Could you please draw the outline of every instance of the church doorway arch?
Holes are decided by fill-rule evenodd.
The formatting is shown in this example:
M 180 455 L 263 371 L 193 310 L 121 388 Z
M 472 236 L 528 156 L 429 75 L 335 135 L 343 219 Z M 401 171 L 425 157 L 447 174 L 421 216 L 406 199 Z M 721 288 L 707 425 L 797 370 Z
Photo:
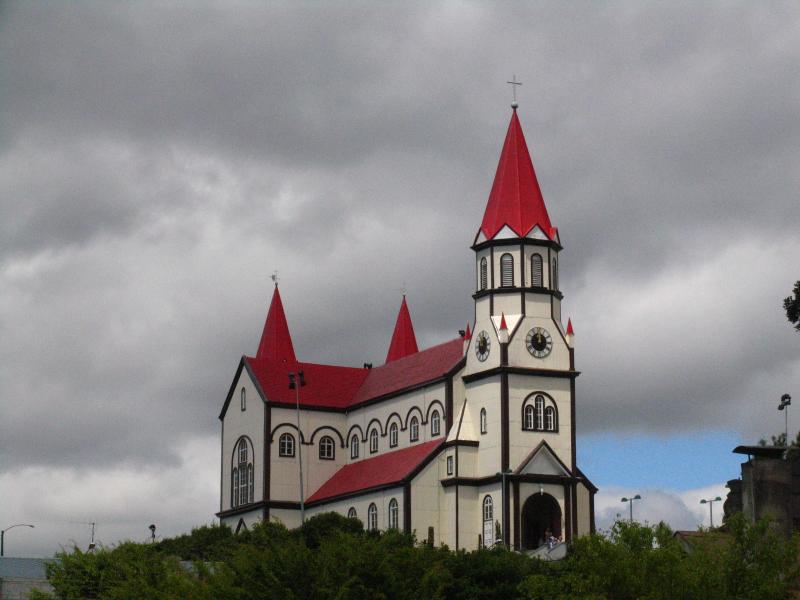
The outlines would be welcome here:
M 522 508 L 521 520 L 522 530 L 521 541 L 523 549 L 535 549 L 545 543 L 545 535 L 548 530 L 557 538 L 561 538 L 561 520 L 562 514 L 560 506 L 554 497 L 546 493 L 537 493 L 530 496 L 525 502 Z

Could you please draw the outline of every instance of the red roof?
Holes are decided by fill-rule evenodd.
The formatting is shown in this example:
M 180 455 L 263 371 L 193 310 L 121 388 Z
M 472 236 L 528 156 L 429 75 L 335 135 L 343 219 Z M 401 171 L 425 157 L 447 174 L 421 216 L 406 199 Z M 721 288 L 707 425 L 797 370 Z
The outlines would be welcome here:
M 515 109 L 513 113 L 480 229 L 488 239 L 492 239 L 506 224 L 518 237 L 524 237 L 538 224 L 545 235 L 552 239 L 556 238 L 556 230 L 551 224 L 518 117 Z
M 574 335 L 574 332 L 573 327 L 571 321 L 571 317 L 569 320 L 568 318 L 568 323 L 566 333 L 568 335 Z
M 385 362 L 387 363 L 404 357 L 417 352 L 418 348 L 412 323 L 407 305 L 405 296 L 403 296 L 401 306 L 397 318 L 395 327 Z
M 296 358 L 278 287 L 276 284 L 273 295 L 256 355 L 257 358 L 282 363 L 280 362 L 296 363 Z
M 340 469 L 306 500 L 308 504 L 330 498 L 402 482 L 427 458 L 445 441 L 443 437 L 436 440 L 414 445 L 407 448 L 383 454 L 346 465 Z
M 396 360 L 370 370 L 366 379 L 353 398 L 352 404 L 356 404 L 441 377 L 453 368 L 461 359 L 463 355 L 463 341 L 460 337 L 452 340 Z
M 288 389 L 288 373 L 303 369 L 306 386 L 300 388 L 300 405 L 307 406 L 345 409 L 356 404 L 440 378 L 453 368 L 462 357 L 463 340 L 458 338 L 372 369 L 357 368 L 299 362 L 292 363 L 249 357 L 244 357 L 265 394 L 268 401 L 295 404 L 295 391 Z

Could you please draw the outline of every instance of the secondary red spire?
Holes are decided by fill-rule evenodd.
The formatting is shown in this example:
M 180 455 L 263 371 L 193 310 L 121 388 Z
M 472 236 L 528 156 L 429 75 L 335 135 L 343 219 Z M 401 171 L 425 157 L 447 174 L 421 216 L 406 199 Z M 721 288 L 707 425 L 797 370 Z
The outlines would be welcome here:
M 279 362 L 296 363 L 296 358 L 278 287 L 276 284 L 256 356 L 256 358 Z
M 392 338 L 385 362 L 387 363 L 418 352 L 418 348 L 412 323 L 404 294 Z
M 573 327 L 571 321 L 571 319 L 572 318 L 568 319 L 568 323 L 566 333 L 566 335 L 574 335 L 574 332 Z
M 501 315 L 500 327 L 498 328 L 501 330 L 508 330 L 504 315 L 504 311 Z
M 555 239 L 556 231 L 551 224 L 525 140 L 517 113 L 514 109 L 480 229 L 487 239 L 492 239 L 506 225 L 519 237 L 525 237 L 537 224 L 548 238 Z
M 470 340 L 472 336 L 469 323 L 467 323 L 467 324 L 464 337 L 465 340 Z

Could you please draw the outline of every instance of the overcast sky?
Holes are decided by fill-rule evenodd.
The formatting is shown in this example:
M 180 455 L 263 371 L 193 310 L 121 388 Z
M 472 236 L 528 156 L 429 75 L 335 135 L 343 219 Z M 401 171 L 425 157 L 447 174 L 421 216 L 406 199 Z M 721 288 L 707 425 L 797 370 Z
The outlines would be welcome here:
M 800 6 L 796 3 L 669 2 L 411 3 L 96 3 L 2 2 L 0 15 L 0 527 L 27 521 L 38 527 L 7 534 L 9 555 L 49 555 L 64 543 L 88 543 L 88 522 L 97 520 L 99 540 L 142 539 L 153 521 L 166 536 L 212 520 L 218 505 L 219 411 L 241 355 L 255 353 L 276 269 L 296 351 L 302 360 L 350 365 L 383 361 L 404 286 L 421 347 L 453 338 L 472 314 L 473 240 L 485 206 L 510 114 L 510 76 L 521 80 L 519 113 L 549 212 L 562 237 L 562 290 L 577 333 L 579 459 L 599 488 L 598 517 L 606 525 L 620 509 L 619 494 L 642 491 L 648 517 L 691 528 L 704 518 L 695 501 L 739 474 L 730 448 L 783 430 L 776 404 L 784 391 L 800 399 L 800 338 L 786 320 L 780 303 L 800 276 L 800 76 Z M 625 443 L 636 464 L 625 467 Z

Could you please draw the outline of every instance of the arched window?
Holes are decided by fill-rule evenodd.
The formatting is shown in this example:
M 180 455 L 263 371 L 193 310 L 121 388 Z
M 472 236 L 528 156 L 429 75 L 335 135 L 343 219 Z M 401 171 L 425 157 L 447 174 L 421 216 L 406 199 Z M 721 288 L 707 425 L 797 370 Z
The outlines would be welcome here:
M 252 453 L 251 448 L 247 439 L 243 437 L 238 440 L 235 446 L 232 459 L 231 484 L 231 505 L 233 508 L 250 503 L 254 501 L 254 467 L 251 459 Z
M 501 287 L 514 287 L 514 261 L 513 256 L 509 253 L 504 253 L 500 259 L 501 281 Z
M 434 410 L 431 416 L 431 436 L 438 436 L 440 433 L 440 418 L 438 410 Z
M 545 407 L 545 430 L 550 431 L 555 431 L 555 409 L 551 406 Z
M 245 411 L 246 409 L 246 391 L 244 387 L 242 387 L 240 393 L 240 399 L 241 411 Z
M 350 444 L 350 455 L 351 459 L 359 458 L 359 440 L 356 434 L 351 437 Z
M 350 507 L 347 514 L 347 517 L 353 519 L 357 518 L 357 513 L 355 508 L 354 507 Z
M 544 430 L 544 397 L 540 395 L 535 397 L 535 428 L 539 430 Z
M 557 263 L 554 257 L 552 261 L 551 277 L 552 285 L 552 289 L 557 290 L 559 289 Z
M 388 525 L 389 529 L 398 529 L 399 517 L 399 512 L 398 503 L 396 499 L 392 498 L 389 503 L 388 509 L 389 513 L 389 521 Z
M 333 438 L 329 436 L 324 436 L 320 439 L 319 446 L 319 458 L 322 460 L 333 460 L 335 457 L 335 444 Z
M 531 285 L 535 287 L 543 287 L 543 261 L 541 255 L 535 253 L 531 255 Z
M 535 430 L 535 421 L 534 406 L 530 404 L 525 406 L 524 413 L 524 419 L 523 424 L 525 430 Z
M 419 422 L 416 416 L 411 418 L 409 430 L 410 428 L 410 441 L 414 442 L 418 441 L 419 437 Z
M 370 453 L 376 453 L 378 450 L 378 433 L 376 429 L 372 429 L 369 437 Z
M 486 495 L 483 501 L 483 521 L 493 521 L 493 501 L 491 495 Z
M 558 432 L 558 410 L 556 405 L 552 398 L 542 393 L 536 393 L 530 395 L 523 404 L 522 413 L 522 429 L 527 430 L 553 432 Z
M 283 433 L 279 438 L 279 456 L 284 457 L 295 457 L 295 440 L 293 436 L 289 433 Z
M 486 290 L 488 285 L 487 268 L 487 261 L 485 257 L 482 257 L 480 263 L 480 290 Z
M 375 504 L 371 503 L 368 508 L 368 530 L 377 531 L 378 527 L 377 508 Z
M 396 447 L 398 444 L 398 431 L 399 429 L 397 423 L 391 423 L 389 431 L 389 439 L 390 447 Z
M 480 415 L 480 430 L 481 434 L 487 434 L 487 414 L 485 408 L 481 408 Z

